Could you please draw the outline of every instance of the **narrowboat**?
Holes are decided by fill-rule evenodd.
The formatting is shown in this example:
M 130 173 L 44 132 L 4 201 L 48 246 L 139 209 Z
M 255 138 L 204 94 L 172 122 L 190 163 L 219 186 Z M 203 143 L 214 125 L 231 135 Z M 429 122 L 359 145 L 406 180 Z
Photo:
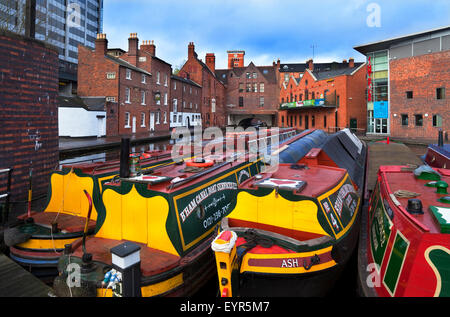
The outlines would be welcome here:
M 104 183 L 119 175 L 120 161 L 90 163 L 81 163 L 61 166 L 60 170 L 54 171 L 50 176 L 49 187 L 46 206 L 43 212 L 33 211 L 29 208 L 27 213 L 20 215 L 17 219 L 5 232 L 5 242 L 9 249 L 11 258 L 37 275 L 56 276 L 58 260 L 62 253 L 66 244 L 70 244 L 83 236 L 84 226 L 88 223 L 88 234 L 92 234 L 98 231 L 105 219 L 105 209 L 101 199 Z M 153 151 L 139 154 L 142 156 L 141 165 L 142 170 L 173 163 L 170 157 L 171 153 L 168 149 L 167 151 Z M 92 215 L 88 221 L 86 217 L 88 213 L 90 200 L 92 200 Z
M 366 166 L 366 145 L 347 129 L 330 135 L 320 130 L 307 130 L 280 147 L 274 155 L 278 155 L 280 164 L 276 170 L 263 172 L 253 175 L 239 185 L 234 209 L 221 220 L 219 231 L 211 246 L 215 254 L 217 273 L 221 297 L 251 296 L 264 297 L 324 296 L 330 291 L 354 251 L 358 241 L 360 214 L 364 189 L 364 173 Z
M 447 190 L 450 177 L 449 163 L 445 147 L 430 145 L 424 160 L 431 165 L 416 166 L 406 165 L 381 165 L 378 170 L 376 182 L 367 205 L 363 210 L 363 220 L 359 248 L 358 262 L 359 276 L 359 291 L 362 296 L 373 297 L 450 297 L 450 195 Z
M 134 177 L 124 177 L 103 184 L 102 201 L 105 207 L 106 216 L 99 230 L 93 235 L 87 237 L 84 242 L 80 238 L 66 248 L 66 254 L 60 258 L 59 275 L 55 280 L 54 287 L 57 296 L 130 296 L 126 288 L 127 282 L 114 262 L 114 250 L 124 245 L 133 245 L 128 249 L 139 250 L 139 276 L 132 279 L 138 284 L 133 296 L 190 296 L 211 279 L 215 273 L 214 257 L 210 246 L 215 234 L 217 223 L 235 207 L 237 190 L 238 185 L 260 172 L 265 164 L 263 156 L 257 156 L 254 160 L 250 159 L 251 154 L 246 151 L 237 154 L 244 157 L 237 159 L 235 154 L 216 154 L 179 161 L 173 165 L 161 167 Z M 81 281 L 78 286 L 69 285 L 70 269 L 74 265 L 80 265 L 82 274 Z M 292 138 L 292 131 L 285 131 L 286 139 Z

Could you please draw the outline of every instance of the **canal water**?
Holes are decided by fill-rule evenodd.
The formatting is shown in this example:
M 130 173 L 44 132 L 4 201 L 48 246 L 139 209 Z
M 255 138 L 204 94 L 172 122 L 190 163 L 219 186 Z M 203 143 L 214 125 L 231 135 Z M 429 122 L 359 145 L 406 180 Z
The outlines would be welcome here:
M 357 288 L 357 250 L 355 250 L 345 268 L 342 274 L 328 295 L 328 297 L 335 298 L 353 298 L 358 297 Z M 97 153 L 91 153 L 83 155 L 78 155 L 74 157 L 67 156 L 60 159 L 60 164 L 65 164 L 79 162 L 102 162 L 112 160 L 119 159 L 120 153 L 120 149 L 112 149 L 114 150 L 101 151 Z M 198 293 L 193 295 L 193 297 L 201 298 L 216 297 L 218 294 L 218 280 L 217 279 L 211 279 Z M 163 150 L 174 141 L 170 140 L 166 140 L 154 143 L 134 146 L 130 149 L 133 153 L 159 149 Z M 427 147 L 422 145 L 412 145 L 407 147 L 409 147 L 413 153 L 419 156 L 425 154 Z

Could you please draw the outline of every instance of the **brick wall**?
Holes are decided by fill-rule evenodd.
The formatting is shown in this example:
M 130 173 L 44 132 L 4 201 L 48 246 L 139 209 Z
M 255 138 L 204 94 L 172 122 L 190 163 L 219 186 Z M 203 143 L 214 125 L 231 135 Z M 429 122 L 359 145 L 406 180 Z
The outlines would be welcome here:
M 59 158 L 58 147 L 58 112 L 56 99 L 58 90 L 58 54 L 56 49 L 42 42 L 0 31 L 0 137 L 0 169 L 12 167 L 14 170 L 12 176 L 12 200 L 27 200 L 29 167 L 33 167 L 33 196 L 37 197 L 47 193 L 48 187 L 49 175 L 57 166 Z M 4 178 L 0 178 L 0 192 L 4 191 Z
M 284 121 L 284 126 L 292 126 L 300 129 L 313 128 L 323 129 L 327 131 L 334 127 L 344 128 L 349 127 L 351 119 L 356 119 L 357 127 L 361 131 L 365 131 L 367 125 L 365 93 L 365 79 L 366 69 L 364 65 L 356 71 L 353 75 L 343 75 L 316 81 L 309 71 L 305 72 L 298 85 L 295 80 L 291 78 L 285 88 L 282 86 L 279 99 L 280 102 L 293 102 L 303 100 L 318 99 L 325 95 L 325 90 L 328 90 L 326 99 L 330 104 L 338 106 L 336 108 L 308 109 L 301 109 L 282 111 L 279 112 L 279 120 L 280 126 Z
M 438 131 L 441 128 L 448 134 L 450 130 L 450 96 L 449 92 L 450 88 L 449 84 L 450 80 L 450 51 L 444 51 L 413 57 L 399 59 L 390 61 L 390 132 L 391 136 L 397 137 L 431 139 L 437 139 Z M 436 99 L 436 88 L 445 87 L 445 99 Z M 433 115 L 440 115 L 442 118 L 442 126 L 438 127 L 433 126 Z M 415 114 L 422 115 L 423 121 L 423 126 L 417 126 L 415 120 Z M 402 125 L 402 114 L 408 115 L 408 125 Z M 412 98 L 408 99 L 406 95 L 406 91 L 412 91 Z

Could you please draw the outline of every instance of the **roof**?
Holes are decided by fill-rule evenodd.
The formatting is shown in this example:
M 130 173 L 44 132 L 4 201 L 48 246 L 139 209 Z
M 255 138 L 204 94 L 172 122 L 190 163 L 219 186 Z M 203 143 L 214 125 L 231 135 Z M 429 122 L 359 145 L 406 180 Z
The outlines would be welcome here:
M 105 97 L 83 97 L 75 96 L 73 97 L 57 96 L 58 107 L 71 108 L 82 108 L 88 111 L 105 111 L 105 107 L 106 99 Z
M 343 75 L 350 75 L 362 65 L 364 63 L 357 63 L 360 65 L 356 66 L 356 62 L 354 67 L 349 67 L 338 69 L 326 71 L 317 71 L 315 70 L 312 72 L 314 76 L 317 80 L 322 80 L 330 78 L 332 78 Z
M 237 77 L 241 77 L 247 70 L 250 65 L 252 65 L 257 69 L 260 71 L 260 72 L 268 82 L 273 83 L 277 83 L 276 70 L 276 68 L 272 66 L 255 66 L 252 61 L 248 66 L 244 67 L 235 67 L 231 69 L 218 69 L 215 71 L 217 77 L 222 83 L 227 84 L 228 82 L 229 73 L 233 72 Z
M 171 75 L 171 79 L 173 79 L 181 81 L 188 84 L 196 86 L 200 88 L 202 87 L 202 86 L 195 82 L 189 79 L 184 78 L 176 75 Z
M 450 31 L 450 26 L 446 26 L 444 27 L 438 28 L 411 34 L 405 35 L 384 40 L 365 44 L 356 46 L 355 45 L 354 49 L 361 53 L 365 55 L 366 53 L 381 50 L 387 49 L 391 46 L 397 44 L 414 39 L 419 37 L 430 36 L 436 33 Z
M 313 63 L 314 67 L 314 71 L 326 71 L 338 69 L 343 68 L 348 68 L 348 63 L 331 62 L 329 63 Z M 306 63 L 286 63 L 284 64 L 280 64 L 280 68 L 279 70 L 281 73 L 286 72 L 297 72 L 301 73 L 306 71 L 307 65 Z M 360 62 L 354 62 L 355 66 L 359 66 L 364 63 Z
M 147 75 L 152 76 L 149 72 L 141 68 L 139 68 L 124 60 L 119 58 L 117 58 L 107 54 L 106 56 L 105 54 L 105 58 L 109 59 L 114 62 L 120 65 L 133 70 Z

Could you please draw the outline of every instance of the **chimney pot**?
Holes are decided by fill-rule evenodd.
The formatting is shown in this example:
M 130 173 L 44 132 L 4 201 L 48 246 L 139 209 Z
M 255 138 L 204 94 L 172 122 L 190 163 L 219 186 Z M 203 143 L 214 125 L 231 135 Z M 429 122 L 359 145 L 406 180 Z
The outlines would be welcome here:
M 101 56 L 103 56 L 107 54 L 108 44 L 108 42 L 106 38 L 106 34 L 100 33 L 98 35 L 97 33 L 97 38 L 95 41 L 95 54 Z

